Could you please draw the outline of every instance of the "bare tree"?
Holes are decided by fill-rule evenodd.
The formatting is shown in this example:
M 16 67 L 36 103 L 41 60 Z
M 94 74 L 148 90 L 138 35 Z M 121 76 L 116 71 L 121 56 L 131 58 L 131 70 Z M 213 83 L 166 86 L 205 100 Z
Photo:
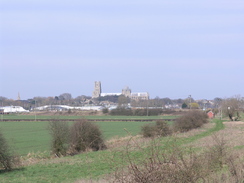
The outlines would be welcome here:
M 64 100 L 71 100 L 72 99 L 72 95 L 69 93 L 64 93 L 60 95 L 59 98 L 59 99 Z
M 123 95 L 120 95 L 118 98 L 118 104 L 120 107 L 124 107 L 128 105 L 129 102 L 129 98 Z
M 242 101 L 240 97 L 236 96 L 237 97 L 230 98 L 223 100 L 221 106 L 224 113 L 229 117 L 231 121 L 234 121 L 239 120 L 240 116 L 239 114 Z

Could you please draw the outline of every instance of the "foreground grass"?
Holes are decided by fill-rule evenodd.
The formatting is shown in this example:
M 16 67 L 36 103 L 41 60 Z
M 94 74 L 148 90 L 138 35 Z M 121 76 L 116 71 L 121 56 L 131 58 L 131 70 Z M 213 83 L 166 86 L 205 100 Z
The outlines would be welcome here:
M 33 182 L 73 182 L 81 177 L 86 178 L 97 177 L 101 175 L 109 173 L 110 169 L 110 164 L 106 163 L 106 158 L 110 158 L 110 154 L 107 150 L 102 152 L 93 152 L 81 154 L 73 157 L 67 157 L 56 159 L 46 160 L 40 163 L 33 165 L 24 167 L 17 170 L 10 172 L 1 173 L 0 178 L 1 182 Z
M 91 152 L 78 155 L 71 157 L 58 158 L 54 159 L 46 160 L 34 165 L 24 167 L 14 171 L 0 174 L 0 178 L 1 182 L 73 182 L 80 179 L 88 179 L 90 178 L 95 179 L 100 177 L 113 171 L 115 167 L 122 166 L 126 163 L 121 156 L 125 152 L 121 150 L 117 152 L 107 150 L 105 151 Z M 223 122 L 219 120 L 215 120 L 215 124 L 214 128 L 209 129 L 199 134 L 190 137 L 177 139 L 178 145 L 189 143 L 212 134 L 212 133 L 220 130 L 224 128 Z M 129 151 L 131 157 L 135 157 L 137 159 L 143 159 L 144 152 L 140 150 Z M 162 138 L 162 148 L 167 141 L 167 145 L 171 143 L 170 138 Z M 172 139 L 173 144 L 174 139 Z

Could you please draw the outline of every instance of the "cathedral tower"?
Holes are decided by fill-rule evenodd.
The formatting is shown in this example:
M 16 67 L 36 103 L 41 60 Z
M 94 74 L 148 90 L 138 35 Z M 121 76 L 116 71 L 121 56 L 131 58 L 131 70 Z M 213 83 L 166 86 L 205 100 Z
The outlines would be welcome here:
M 20 95 L 20 93 L 18 93 L 18 95 L 17 100 L 21 100 Z
M 127 97 L 131 97 L 131 89 L 129 87 L 125 87 L 122 91 L 122 94 Z
M 92 98 L 96 98 L 100 97 L 101 93 L 101 82 L 99 81 L 95 81 L 95 85 L 94 90 L 92 96 Z

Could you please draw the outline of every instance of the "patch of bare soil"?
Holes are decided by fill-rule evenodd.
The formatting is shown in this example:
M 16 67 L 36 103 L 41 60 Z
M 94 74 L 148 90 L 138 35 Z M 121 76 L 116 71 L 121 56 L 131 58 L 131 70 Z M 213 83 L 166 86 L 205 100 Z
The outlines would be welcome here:
M 212 146 L 216 144 L 215 139 L 216 138 L 222 139 L 227 143 L 225 144 L 229 147 L 244 146 L 244 122 L 239 121 L 237 122 L 224 122 L 225 128 L 225 129 L 219 131 L 214 134 L 215 135 L 205 137 L 193 143 L 191 143 L 191 146 L 198 147 L 205 147 Z
M 232 125 L 244 124 L 244 122 L 240 121 L 231 121 L 229 122 L 223 122 L 223 124 Z

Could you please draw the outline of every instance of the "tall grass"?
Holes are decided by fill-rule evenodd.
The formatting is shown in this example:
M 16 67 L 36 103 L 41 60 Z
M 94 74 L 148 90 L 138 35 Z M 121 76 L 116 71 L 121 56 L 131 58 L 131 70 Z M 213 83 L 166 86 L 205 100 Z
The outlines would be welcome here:
M 244 160 L 240 156 L 236 156 L 234 152 L 229 152 L 225 141 L 214 136 L 215 145 L 199 152 L 191 148 L 178 145 L 181 143 L 166 143 L 165 148 L 161 148 L 161 143 L 154 141 L 150 147 L 144 148 L 137 144 L 144 156 L 132 156 L 130 143 L 127 146 L 123 156 L 128 165 L 126 167 L 118 167 L 112 175 L 108 179 L 109 181 L 114 182 L 137 183 L 157 183 L 162 182 L 169 183 L 173 182 L 177 183 L 200 182 L 233 182 L 240 183 L 244 181 Z

